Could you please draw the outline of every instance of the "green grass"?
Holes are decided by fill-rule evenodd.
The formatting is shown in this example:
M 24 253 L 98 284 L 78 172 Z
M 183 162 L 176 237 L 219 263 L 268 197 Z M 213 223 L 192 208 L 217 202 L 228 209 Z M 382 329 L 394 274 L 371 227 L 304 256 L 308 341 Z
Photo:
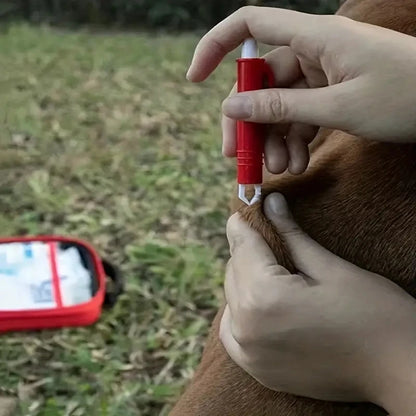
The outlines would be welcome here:
M 233 79 L 234 62 L 230 58 L 208 82 L 202 85 L 192 85 L 183 78 L 198 37 L 191 35 L 174 37 L 149 34 L 104 34 L 81 32 L 64 32 L 15 24 L 0 33 L 0 235 L 47 233 L 65 234 L 87 239 L 103 254 L 120 266 L 127 280 L 127 290 L 113 310 L 105 312 L 94 327 L 0 336 L 0 387 L 21 393 L 21 415 L 53 416 L 57 415 L 144 416 L 165 415 L 198 363 L 204 338 L 220 298 L 227 247 L 224 234 L 228 203 L 234 176 L 233 163 L 224 161 L 221 155 L 219 116 L 220 103 L 227 94 Z

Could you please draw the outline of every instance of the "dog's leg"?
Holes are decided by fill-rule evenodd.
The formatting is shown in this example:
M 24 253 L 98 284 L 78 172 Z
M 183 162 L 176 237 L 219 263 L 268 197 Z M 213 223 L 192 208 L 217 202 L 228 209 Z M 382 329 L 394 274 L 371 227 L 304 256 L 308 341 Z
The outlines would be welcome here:
M 192 382 L 169 416 L 364 416 L 384 416 L 386 413 L 380 409 L 366 404 L 356 404 L 330 403 L 292 396 L 283 393 L 273 392 L 263 387 L 232 362 L 223 347 L 218 337 L 220 321 L 222 314 L 222 308 L 214 320 L 209 338 L 199 367 Z

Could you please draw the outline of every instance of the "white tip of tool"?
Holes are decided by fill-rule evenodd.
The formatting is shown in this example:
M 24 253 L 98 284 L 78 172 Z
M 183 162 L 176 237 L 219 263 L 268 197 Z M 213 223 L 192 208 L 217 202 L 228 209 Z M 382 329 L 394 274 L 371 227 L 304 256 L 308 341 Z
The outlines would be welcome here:
M 258 46 L 256 40 L 253 38 L 248 38 L 243 42 L 242 49 L 241 57 L 244 58 L 257 58 L 259 55 Z
M 245 194 L 246 189 L 245 185 L 238 184 L 238 195 L 239 199 L 245 203 L 246 205 L 250 205 L 250 202 L 247 198 Z
M 251 198 L 250 205 L 256 204 L 255 203 L 260 201 L 261 197 L 261 185 L 254 185 L 255 190 L 255 194 L 252 199 Z
M 261 185 L 254 185 L 255 193 L 255 194 L 251 200 L 250 202 L 246 196 L 246 186 L 244 185 L 239 184 L 238 189 L 238 195 L 239 199 L 245 203 L 247 205 L 252 205 L 260 201 L 261 197 Z

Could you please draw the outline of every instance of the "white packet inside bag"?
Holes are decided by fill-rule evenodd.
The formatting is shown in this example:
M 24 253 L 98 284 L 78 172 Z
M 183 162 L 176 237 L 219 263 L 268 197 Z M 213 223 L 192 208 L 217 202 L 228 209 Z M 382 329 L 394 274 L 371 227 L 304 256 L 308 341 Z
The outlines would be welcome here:
M 17 242 L 0 244 L 0 311 L 11 311 L 55 308 L 57 304 L 53 287 L 53 279 L 50 246 L 47 242 Z M 92 296 L 92 274 L 83 264 L 79 251 L 74 247 L 62 249 L 59 243 L 54 243 L 57 273 L 60 285 L 60 290 L 62 302 L 62 306 L 69 306 L 79 304 L 90 300 Z

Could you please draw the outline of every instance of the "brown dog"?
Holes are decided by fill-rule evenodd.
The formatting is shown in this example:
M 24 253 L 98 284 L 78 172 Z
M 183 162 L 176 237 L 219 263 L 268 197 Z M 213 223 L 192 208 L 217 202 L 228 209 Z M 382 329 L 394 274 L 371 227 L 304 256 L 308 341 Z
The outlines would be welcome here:
M 337 131 L 322 130 L 313 145 L 311 163 L 306 173 L 297 177 L 287 174 L 269 177 L 264 187 L 264 195 L 276 190 L 284 194 L 298 224 L 316 241 L 341 257 L 361 267 L 389 278 L 416 297 L 416 145 L 393 144 L 373 142 Z M 322 402 L 270 391 L 259 384 L 235 365 L 226 354 L 218 337 L 222 309 L 215 319 L 204 351 L 201 363 L 191 384 L 172 412 L 171 416 L 362 416 L 386 415 L 384 411 L 370 404 L 350 404 Z M 347 0 L 338 13 L 354 19 L 386 27 L 412 35 L 416 35 L 416 0 Z M 296 272 L 282 240 L 264 216 L 259 205 L 248 207 L 234 204 L 251 226 L 260 232 L 273 250 L 279 263 Z

